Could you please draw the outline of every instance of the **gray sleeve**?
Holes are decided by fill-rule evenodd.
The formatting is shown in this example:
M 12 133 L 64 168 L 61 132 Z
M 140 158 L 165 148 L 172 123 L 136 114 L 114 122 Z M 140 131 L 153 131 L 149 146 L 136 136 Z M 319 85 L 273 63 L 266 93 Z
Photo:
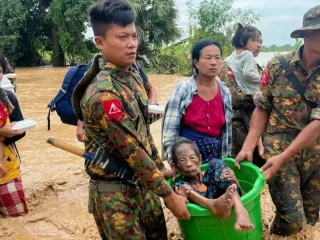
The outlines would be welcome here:
M 247 52 L 244 58 L 243 69 L 243 75 L 246 80 L 253 82 L 260 82 L 261 80 L 261 74 L 259 73 L 257 64 L 254 58 L 254 56 L 252 52 L 248 51 Z

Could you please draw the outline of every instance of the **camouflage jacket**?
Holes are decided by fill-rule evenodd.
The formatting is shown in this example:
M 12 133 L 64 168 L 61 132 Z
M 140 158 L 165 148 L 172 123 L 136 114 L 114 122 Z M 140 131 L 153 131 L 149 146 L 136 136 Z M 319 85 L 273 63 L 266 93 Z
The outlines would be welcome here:
M 78 84 L 73 93 L 73 107 L 79 119 L 83 119 L 85 130 L 85 146 L 87 152 L 95 153 L 99 146 L 106 150 L 113 156 L 119 159 L 124 159 L 134 171 L 137 176 L 140 183 L 157 194 L 162 197 L 169 195 L 172 191 L 160 171 L 164 167 L 163 163 L 160 159 L 149 129 L 147 113 L 147 109 L 149 102 L 143 83 L 137 71 L 132 68 L 126 71 L 110 63 L 105 63 L 99 66 L 99 55 L 94 60 L 92 66 Z M 91 177 L 96 179 L 100 177 L 110 178 L 112 174 L 104 172 L 100 167 L 90 165 L 87 160 L 86 171 Z M 87 81 L 87 87 L 83 84 Z
M 255 104 L 260 106 L 270 112 L 269 119 L 266 132 L 271 133 L 277 133 L 286 132 L 296 134 L 305 128 L 311 121 L 316 119 L 320 120 L 320 105 L 316 108 L 310 109 L 307 105 L 301 98 L 299 94 L 293 87 L 291 83 L 285 76 L 285 72 L 278 60 L 275 56 L 268 64 L 266 70 L 269 79 L 268 84 L 262 87 L 260 93 L 256 94 L 255 99 Z M 298 52 L 285 55 L 285 59 L 289 62 L 301 84 L 306 87 L 305 98 L 320 104 L 320 66 L 319 66 L 308 73 L 303 67 L 300 56 L 301 56 L 303 49 L 303 45 Z

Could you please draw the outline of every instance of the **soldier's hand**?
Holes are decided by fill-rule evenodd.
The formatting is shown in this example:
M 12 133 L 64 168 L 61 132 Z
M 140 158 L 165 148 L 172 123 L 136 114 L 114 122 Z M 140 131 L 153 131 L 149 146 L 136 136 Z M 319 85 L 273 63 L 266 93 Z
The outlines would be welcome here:
M 76 135 L 78 140 L 78 141 L 83 142 L 84 142 L 84 126 L 82 121 L 78 120 L 77 125 Z
M 238 164 L 242 161 L 247 161 L 252 163 L 252 158 L 253 152 L 249 150 L 246 150 L 242 149 L 238 154 L 236 157 L 235 162 L 235 166 L 236 168 L 241 169 L 240 165 Z
M 170 210 L 173 214 L 174 216 L 181 220 L 187 220 L 191 218 L 190 214 L 186 206 L 186 203 L 188 203 L 188 200 L 184 197 L 180 196 L 174 192 L 173 191 L 170 195 L 164 198 L 164 201 L 166 205 Z
M 172 170 L 168 169 L 165 167 L 161 170 L 161 172 L 165 179 L 166 178 L 167 179 L 174 176 L 174 172 Z
M 269 159 L 267 161 L 261 168 L 260 171 L 264 173 L 266 179 L 269 180 L 280 168 L 284 161 L 285 160 L 281 158 L 280 155 L 279 155 L 272 157 Z

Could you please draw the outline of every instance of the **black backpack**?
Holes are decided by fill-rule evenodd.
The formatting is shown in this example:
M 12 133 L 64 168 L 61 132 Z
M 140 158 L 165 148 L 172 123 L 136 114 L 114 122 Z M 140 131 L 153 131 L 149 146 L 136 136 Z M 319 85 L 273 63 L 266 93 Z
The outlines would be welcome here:
M 63 80 L 62 85 L 60 90 L 56 96 L 48 105 L 49 110 L 47 119 L 48 121 L 48 130 L 50 130 L 50 112 L 56 111 L 62 122 L 63 123 L 76 126 L 78 120 L 75 114 L 71 103 L 71 99 L 73 91 L 75 87 L 80 80 L 84 75 L 87 65 L 79 65 L 70 67 Z

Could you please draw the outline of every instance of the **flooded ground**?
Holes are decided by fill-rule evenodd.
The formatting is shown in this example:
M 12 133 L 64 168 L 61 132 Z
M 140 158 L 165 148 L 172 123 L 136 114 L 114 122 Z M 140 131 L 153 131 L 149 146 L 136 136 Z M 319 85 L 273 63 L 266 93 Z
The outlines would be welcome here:
M 55 148 L 45 142 L 48 136 L 53 137 L 81 147 L 81 143 L 77 142 L 75 134 L 75 127 L 62 124 L 55 113 L 51 114 L 51 130 L 47 132 L 47 105 L 58 91 L 67 68 L 28 68 L 26 69 L 17 69 L 18 79 L 18 85 L 17 94 L 25 119 L 31 119 L 37 121 L 38 125 L 36 129 L 29 132 L 25 138 L 18 142 L 18 146 L 22 160 L 22 176 L 30 211 L 27 216 L 16 218 L 0 219 L 0 239 L 17 240 L 40 240 L 65 239 L 94 240 L 99 238 L 93 218 L 87 211 L 87 188 L 88 178 L 83 169 L 83 159 Z M 299 235 L 289 238 L 279 238 L 269 235 L 268 231 L 273 217 L 274 207 L 266 189 L 262 195 L 264 234 L 264 239 L 320 239 L 319 225 L 315 228 L 308 227 Z M 159 104 L 164 105 L 176 84 L 186 77 L 170 75 L 150 75 L 150 81 L 158 88 Z M 165 209 L 169 236 L 170 239 L 182 239 L 178 226 L 174 217 Z M 161 129 L 160 122 L 156 122 L 152 127 L 152 132 L 158 148 L 160 149 L 160 133 Z

